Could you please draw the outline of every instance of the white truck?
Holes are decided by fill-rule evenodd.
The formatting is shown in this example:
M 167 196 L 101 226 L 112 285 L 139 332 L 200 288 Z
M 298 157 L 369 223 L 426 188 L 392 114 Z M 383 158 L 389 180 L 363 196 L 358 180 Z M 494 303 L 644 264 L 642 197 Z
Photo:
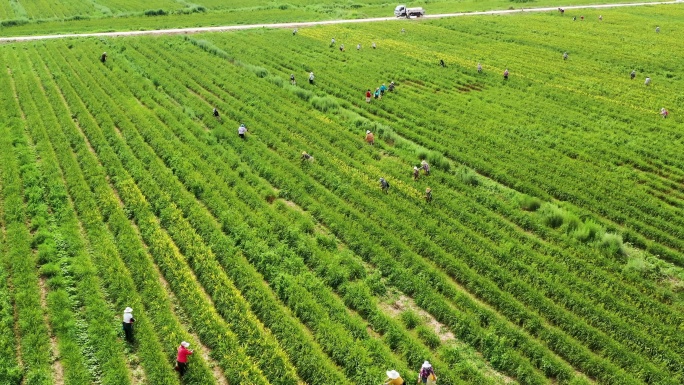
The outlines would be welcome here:
M 425 15 L 425 11 L 422 7 L 418 7 L 408 8 L 404 5 L 399 5 L 395 8 L 394 13 L 396 17 L 404 17 L 409 18 L 412 16 L 416 17 L 420 17 Z

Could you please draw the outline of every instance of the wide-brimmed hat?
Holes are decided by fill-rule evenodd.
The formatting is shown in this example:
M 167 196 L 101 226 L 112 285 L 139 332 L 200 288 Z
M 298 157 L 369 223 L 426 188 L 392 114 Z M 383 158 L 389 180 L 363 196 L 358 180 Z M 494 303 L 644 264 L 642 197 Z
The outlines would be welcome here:
M 371 132 L 372 131 L 368 130 L 367 129 L 366 134 L 370 134 Z
M 400 374 L 395 370 L 390 370 L 392 371 L 387 371 L 386 373 L 388 377 L 388 378 L 392 379 L 396 379 L 400 377 Z
M 182 343 L 181 341 L 181 346 L 186 347 L 184 348 L 189 348 L 190 344 L 188 342 L 184 341 Z
M 425 361 L 422 366 L 424 368 L 430 368 L 433 366 L 427 361 Z
M 124 311 L 124 313 L 132 313 L 133 309 L 129 307 L 126 307 Z

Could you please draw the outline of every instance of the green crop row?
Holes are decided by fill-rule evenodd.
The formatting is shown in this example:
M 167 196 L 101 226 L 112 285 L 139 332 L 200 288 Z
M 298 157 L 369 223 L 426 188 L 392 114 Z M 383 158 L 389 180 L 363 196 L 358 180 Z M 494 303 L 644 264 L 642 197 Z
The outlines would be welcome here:
M 186 270 L 181 268 L 174 270 L 168 266 L 178 267 L 181 262 L 178 252 L 159 228 L 156 221 L 142 220 L 137 222 L 140 228 L 141 233 L 151 253 L 157 261 L 161 270 L 169 274 L 167 279 L 179 298 L 182 298 L 182 304 L 193 321 L 197 323 L 197 332 L 206 344 L 214 350 L 214 356 L 226 374 L 227 378 L 232 381 L 249 378 L 254 383 L 265 381 L 258 370 L 252 366 L 242 366 L 248 361 L 240 356 L 242 350 L 237 343 L 233 334 L 227 328 L 225 323 L 209 305 L 204 296 L 197 292 L 197 288 L 194 284 L 188 285 L 193 279 Z M 79 100 L 72 91 L 64 94 L 67 102 L 76 102 L 76 104 L 70 104 L 70 108 L 74 108 L 82 118 L 79 126 L 86 132 L 98 128 L 89 120 L 87 112 L 81 111 L 83 105 L 77 104 Z M 133 204 L 142 205 L 146 204 L 129 180 L 121 180 L 117 190 L 123 200 L 133 200 Z M 151 272 L 156 276 L 156 271 L 147 271 L 148 277 Z M 105 180 L 100 178 L 101 184 Z M 140 248 L 136 254 L 140 255 Z M 175 341 L 176 347 L 179 341 Z M 123 225 L 119 223 L 117 227 Z
M 228 111 L 232 109 L 228 108 L 224 108 L 224 110 L 227 110 Z M 273 126 L 275 126 L 274 124 Z
M 281 62 L 280 60 L 279 62 Z
M 173 155 L 166 153 L 174 150 L 166 149 L 160 153 L 164 159 L 174 159 L 172 166 L 176 175 L 178 175 L 181 180 L 187 180 L 188 177 L 194 175 L 185 171 L 181 164 L 191 164 L 199 169 L 206 170 L 208 165 L 202 165 L 202 160 L 198 159 L 194 160 L 192 155 L 187 155 L 183 162 L 179 162 L 180 155 Z M 192 179 L 188 188 L 192 188 L 192 191 L 200 191 L 199 195 L 207 202 L 208 207 L 214 208 L 217 203 L 210 203 L 206 201 L 207 192 L 209 191 L 225 198 L 227 194 L 231 194 L 229 190 L 223 191 L 223 186 L 212 183 L 212 187 L 204 186 L 195 179 Z M 273 273 L 269 274 L 269 272 L 281 272 L 285 269 L 294 269 L 292 262 L 288 262 L 280 268 L 272 269 L 265 267 L 263 263 L 269 264 L 274 260 L 276 261 L 281 260 L 285 261 L 285 259 L 276 257 L 267 259 L 260 258 L 259 262 L 254 262 L 260 266 L 264 266 L 266 277 L 268 279 Z M 153 171 L 153 174 L 157 176 L 156 180 L 167 187 L 164 188 L 165 191 L 174 191 L 173 184 L 163 183 L 162 181 L 173 179 L 171 176 L 163 177 L 162 171 Z M 177 149 L 184 145 L 180 142 L 175 145 L 167 144 L 163 141 L 156 140 L 153 136 L 151 140 L 155 147 L 165 147 Z M 311 254 L 311 248 L 307 248 L 302 246 L 297 250 L 297 254 L 306 253 Z M 252 209 L 248 208 L 248 211 L 254 211 L 262 213 L 267 210 L 262 203 L 262 207 Z M 201 219 L 194 222 L 201 228 L 206 226 L 207 219 L 201 220 Z M 247 196 L 251 195 L 245 191 L 245 187 L 233 186 Z M 195 209 L 189 208 L 186 213 L 192 220 Z M 124 136 L 130 141 L 132 141 L 135 134 L 126 135 L 124 132 Z M 319 294 L 317 300 L 320 302 L 325 300 L 321 296 L 321 291 L 315 291 Z M 172 120 L 168 118 L 167 119 L 163 119 L 165 124 L 171 126 L 174 125 L 168 121 Z M 363 326 L 355 324 L 357 326 L 351 326 L 353 329 L 362 330 Z M 143 99 L 141 99 L 145 104 L 149 104 L 148 98 L 143 95 Z M 267 248 L 261 252 L 253 253 L 257 255 L 267 253 Z M 274 218 L 264 222 L 271 222 L 271 220 L 282 223 L 282 219 L 279 221 Z M 217 209 L 219 213 L 223 210 L 228 210 L 228 206 L 223 208 Z M 304 278 L 304 282 L 311 282 L 309 278 Z M 276 241 L 276 244 L 272 245 L 271 247 L 277 248 L 277 243 L 280 241 Z M 144 132 L 140 124 L 137 129 Z M 144 159 L 149 159 L 149 156 L 141 155 Z M 418 359 L 411 360 L 418 365 Z M 154 109 L 160 113 L 164 109 Z M 196 151 L 202 151 L 201 147 L 197 147 Z M 333 281 L 338 281 L 338 278 L 332 277 Z M 188 154 L 192 154 L 192 150 L 185 153 Z M 287 239 L 283 239 L 282 242 L 287 242 Z M 358 332 L 365 335 L 365 330 L 362 332 Z M 215 243 L 215 238 L 210 237 Z M 174 193 L 171 195 L 176 195 L 179 193 Z M 186 205 L 181 204 L 181 208 Z M 410 351 L 408 347 L 405 351 Z M 337 315 L 341 314 L 338 310 Z M 443 374 L 442 379 L 446 378 Z M 179 127 L 183 127 L 182 123 Z M 134 147 L 138 148 L 141 146 L 136 146 Z M 203 159 L 206 155 L 202 155 Z M 207 174 L 205 170 L 205 178 Z M 233 204 L 233 209 L 236 207 Z M 346 324 L 350 327 L 351 324 Z M 153 123 L 152 126 L 156 126 Z M 149 162 L 145 163 L 149 165 Z M 219 166 L 213 166 L 218 168 Z M 189 199 L 190 202 L 193 199 Z M 236 219 L 232 220 L 236 222 Z M 218 191 L 214 190 L 218 189 Z
M 31 220 L 35 218 L 35 229 L 46 223 L 46 217 L 33 217 L 33 214 L 40 213 L 43 192 L 38 184 L 40 177 L 35 170 L 25 167 L 31 165 L 30 151 L 25 141 L 17 132 L 21 133 L 23 129 L 19 118 L 8 113 L 7 123 L 2 125 L 2 132 L 0 136 L 0 163 L 2 163 L 2 188 L 4 225 L 7 246 L 6 263 L 3 267 L 7 267 L 11 278 L 9 282 L 13 291 L 19 359 L 24 369 L 21 378 L 21 383 L 33 385 L 52 383 L 51 363 L 49 334 L 41 303 L 39 281 L 36 270 L 37 257 L 31 248 L 32 240 L 27 223 L 34 224 Z M 20 383 L 16 377 L 16 373 L 9 372 L 10 380 Z M 6 91 L 3 106 L 7 105 L 6 101 L 13 95 Z

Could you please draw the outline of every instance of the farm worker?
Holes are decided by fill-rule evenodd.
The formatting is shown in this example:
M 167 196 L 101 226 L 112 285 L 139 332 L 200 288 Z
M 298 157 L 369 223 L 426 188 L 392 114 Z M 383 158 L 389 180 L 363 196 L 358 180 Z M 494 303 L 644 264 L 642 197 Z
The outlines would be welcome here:
M 105 63 L 107 58 L 107 54 L 106 52 L 102 52 L 104 53 L 102 54 L 100 59 L 102 63 Z
M 290 79 L 292 85 L 296 85 L 295 76 L 294 74 L 291 74 Z
M 383 94 L 384 96 L 384 94 L 387 89 L 387 88 L 384 83 L 383 83 L 380 88 L 381 97 Z
M 376 45 L 375 42 L 372 42 L 371 47 L 374 49 L 376 49 Z
M 432 201 L 432 193 L 430 188 L 428 187 L 426 190 L 425 195 L 425 199 L 428 203 Z
M 564 9 L 560 8 L 562 9 L 560 9 L 561 15 L 564 15 L 564 11 L 565 13 Z
M 371 91 L 369 88 L 366 92 L 365 97 L 366 95 L 366 102 L 369 103 L 370 103 L 372 95 Z
M 599 21 L 602 21 L 603 19 L 601 14 L 599 17 Z
M 374 145 L 374 134 L 369 130 L 366 131 L 366 136 L 365 138 L 366 142 L 370 145 Z
M 435 374 L 431 364 L 427 361 L 425 361 L 422 366 L 418 378 L 418 383 L 422 383 L 425 384 L 429 383 L 434 384 L 437 378 Z
M 415 166 L 413 168 L 413 176 L 414 180 L 418 180 L 419 178 L 419 168 Z
M 344 44 L 341 44 L 339 48 L 341 52 L 343 52 L 345 48 L 344 49 Z
M 564 52 L 563 57 L 564 60 L 567 60 L 568 56 L 568 53 L 566 52 Z
M 636 74 L 635 70 L 633 70 L 630 74 L 630 78 L 633 80 L 635 78 Z
M 666 108 L 661 108 L 661 112 L 659 113 L 664 117 L 662 118 L 667 118 L 669 114 L 668 110 L 664 109 Z
M 302 161 L 306 161 L 313 162 L 315 158 L 306 152 L 302 152 L 301 159 Z
M 380 186 L 383 192 L 387 193 L 390 186 L 388 182 L 383 178 L 381 177 L 379 180 Z
M 478 73 L 482 73 L 482 67 L 481 63 L 478 63 L 477 67 L 477 71 Z
M 388 378 L 385 380 L 384 385 L 401 385 L 405 384 L 405 382 L 401 377 L 399 373 L 395 370 L 391 370 L 386 372 Z
M 123 314 L 123 320 L 122 325 L 125 335 L 125 339 L 130 343 L 134 343 L 133 330 L 133 324 L 135 321 L 132 314 L 133 309 L 129 307 L 126 307 Z
M 377 87 L 374 94 L 374 98 L 377 99 L 381 99 L 380 89 L 378 88 Z
M 445 63 L 442 58 L 441 60 L 440 58 L 440 65 L 441 67 L 445 67 Z
M 292 33 L 293 35 L 293 36 L 297 34 L 298 33 L 298 29 L 296 28 L 295 28 Z
M 660 30 L 659 25 L 658 28 L 657 26 L 655 30 L 657 34 L 658 32 L 659 34 Z
M 425 174 L 428 175 L 430 174 L 430 167 L 428 163 L 424 160 L 422 160 L 421 163 L 421 167 L 424 171 Z
M 331 47 L 335 45 L 335 38 L 332 38 L 330 45 Z
M 361 48 L 361 44 L 359 44 L 361 43 L 357 44 L 357 50 L 360 50 Z
M 188 356 L 193 354 L 194 351 L 188 349 L 190 345 L 187 341 L 183 341 L 178 348 L 176 369 L 179 373 L 181 377 L 184 375 L 187 370 L 188 362 Z
M 645 84 L 646 86 L 650 85 L 651 81 L 651 78 L 650 77 L 646 77 L 644 85 Z
M 402 34 L 406 32 L 404 28 L 402 28 L 401 32 Z
M 310 72 L 309 77 L 309 82 L 310 84 L 314 84 L 314 73 L 312 72 Z
M 509 73 L 508 69 L 505 69 L 504 73 L 503 74 L 505 80 L 507 80 L 509 75 Z
M 584 16 L 583 15 L 579 17 L 581 18 L 579 19 L 584 20 Z
M 392 81 L 391 80 L 389 87 L 389 91 L 392 92 L 393 92 L 395 87 L 395 83 Z
M 217 118 L 221 117 L 220 116 L 218 111 L 217 108 L 213 108 L 213 116 Z
M 245 139 L 245 135 L 247 131 L 247 129 L 244 123 L 240 125 L 238 129 L 238 133 L 240 138 Z

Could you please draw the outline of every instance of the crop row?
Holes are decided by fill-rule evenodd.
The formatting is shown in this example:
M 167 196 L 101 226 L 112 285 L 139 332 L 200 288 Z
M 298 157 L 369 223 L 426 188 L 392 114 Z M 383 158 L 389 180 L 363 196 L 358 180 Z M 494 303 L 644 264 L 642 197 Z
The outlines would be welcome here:
M 520 224 L 520 225 L 524 227 L 529 228 L 529 221 L 526 222 L 528 223 L 523 222 L 516 218 L 511 218 L 511 220 L 513 220 Z M 278 63 L 286 63 L 288 59 L 284 58 L 279 58 Z M 624 297 L 626 298 L 630 298 L 638 292 L 633 292 L 628 295 Z M 278 53 L 274 51 L 270 57 L 278 57 Z M 611 261 L 611 266 L 615 266 L 618 265 L 615 261 Z M 400 86 L 400 91 L 396 91 L 399 93 L 400 92 L 404 93 Z M 604 261 L 608 261 L 608 259 L 604 258 L 603 257 Z M 383 150 L 387 151 L 387 149 L 383 147 Z M 638 290 L 640 291 L 643 290 L 643 287 Z M 339 82 L 334 82 L 335 84 L 339 84 Z M 605 272 L 609 272 L 607 268 Z M 393 149 L 389 151 L 395 151 Z M 536 231 L 540 231 L 537 228 Z M 613 274 L 615 273 L 611 273 L 611 275 Z M 622 277 L 620 274 L 620 278 Z M 650 284 L 650 281 L 649 283 L 646 284 Z M 382 102 L 385 103 L 385 101 Z
M 248 361 L 243 355 L 243 351 L 226 325 L 194 283 L 192 276 L 183 266 L 183 262 L 176 248 L 169 242 L 169 238 L 159 229 L 157 221 L 138 221 L 143 239 L 162 272 L 169 274 L 166 278 L 178 297 L 183 299 L 181 303 L 203 341 L 213 350 L 213 355 L 230 381 L 239 382 L 247 378 L 254 383 L 265 382 L 258 369 L 250 365 L 245 365 Z M 121 208 L 117 206 L 118 212 L 115 217 L 112 212 L 106 213 L 107 219 L 112 221 L 110 225 L 117 235 L 118 246 L 123 247 L 126 241 L 131 242 L 137 239 L 135 232 L 125 231 L 126 218 Z M 76 96 L 71 89 L 62 88 L 66 102 L 78 102 L 70 105 L 81 117 L 80 128 L 86 131 L 96 128 Z M 137 204 L 145 204 L 134 185 L 129 180 L 121 179 L 118 191 L 122 199 L 134 199 Z M 128 261 L 133 266 L 135 261 L 146 260 L 141 241 L 136 241 L 122 250 L 135 251 Z M 141 278 L 150 279 L 158 279 L 158 272 L 147 262 L 142 266 L 148 269 L 135 270 L 137 280 L 141 283 Z M 78 132 L 68 132 L 72 145 L 83 139 Z M 99 178 L 101 193 L 104 186 L 108 186 L 105 179 Z M 92 170 L 102 170 L 101 166 L 97 166 L 97 161 L 93 160 Z M 174 355 L 173 351 L 167 351 L 169 356 Z M 116 212 L 112 206 L 108 209 Z M 160 306 L 153 302 L 151 306 Z M 170 325 L 161 325 L 168 329 Z M 178 344 L 178 337 L 173 343 Z M 168 363 L 167 371 L 171 370 Z
M 481 244 L 478 242 L 474 242 L 476 243 L 473 245 L 471 245 L 475 248 L 477 248 L 477 245 L 474 245 L 477 244 Z M 676 368 L 679 366 L 673 362 L 675 361 L 672 362 L 674 366 L 672 367 Z M 631 341 L 631 338 L 625 338 L 626 341 Z M 676 356 L 672 356 L 675 360 L 676 362 Z
M 258 167 L 258 161 L 255 160 L 257 159 L 251 159 L 249 160 L 251 163 L 252 167 Z M 278 174 L 279 176 L 288 174 L 293 173 L 292 170 L 288 170 L 288 172 Z M 232 108 L 224 107 L 223 109 L 227 111 L 235 110 Z M 339 221 L 338 223 L 330 225 L 332 227 L 338 227 L 339 225 Z M 275 127 L 278 125 L 274 124 L 270 124 L 267 126 L 271 127 Z M 239 144 L 235 143 L 233 143 L 233 145 L 237 146 L 241 146 Z M 332 204 L 329 206 L 333 207 L 338 204 L 337 203 L 336 204 Z M 260 159 L 264 158 L 264 156 L 259 156 Z
M 195 192 L 199 191 L 201 195 L 206 195 L 205 191 L 211 191 L 218 196 L 226 197 L 231 192 L 222 187 L 220 182 L 216 182 L 212 183 L 212 187 L 206 186 L 195 178 L 192 173 L 188 174 L 184 169 L 183 164 L 192 164 L 201 169 L 205 169 L 202 165 L 202 160 L 198 159 L 194 160 L 192 155 L 186 155 L 185 162 L 178 162 L 181 153 L 189 154 L 193 151 L 184 151 L 174 155 L 167 153 L 174 150 L 179 151 L 184 146 L 183 143 L 172 144 L 168 142 L 168 136 L 160 136 L 163 140 L 156 140 L 152 139 L 155 148 L 165 148 L 165 151 L 160 152 L 160 156 L 164 159 L 174 159 L 172 166 L 176 175 L 183 180 L 184 179 L 192 178 L 190 188 Z M 367 338 L 365 327 L 357 322 L 350 321 L 344 316 L 345 312 L 338 305 L 335 314 L 339 321 L 353 326 L 355 336 L 361 336 Z M 172 183 L 164 183 L 174 179 L 169 170 L 165 176 L 164 170 L 155 171 L 151 170 L 152 174 L 157 176 L 156 181 L 168 192 L 176 191 L 177 187 Z M 266 279 L 273 280 L 273 273 L 277 271 L 284 271 L 293 269 L 290 262 L 277 269 L 262 267 L 266 272 Z M 154 163 L 153 159 L 154 154 L 142 154 L 138 156 L 147 161 L 143 162 L 150 167 Z M 333 302 L 335 301 L 330 299 L 325 301 L 323 295 L 326 293 L 319 290 L 315 290 L 318 302 Z M 129 142 L 135 143 L 135 131 L 128 134 L 122 130 L 122 132 Z M 141 128 L 144 126 L 142 123 L 137 125 L 137 129 L 144 135 L 149 137 L 150 134 L 144 134 L 149 130 Z M 187 209 L 187 214 L 191 219 L 198 208 L 192 207 Z M 253 211 L 258 212 L 263 214 L 265 207 L 255 208 L 247 208 L 247 212 Z M 300 248 L 296 251 L 299 254 L 307 250 L 309 255 L 312 253 L 311 248 Z M 139 153 L 144 150 L 144 146 L 136 145 L 131 145 Z M 244 187 L 235 185 L 232 187 L 247 195 Z M 219 235 L 212 235 L 209 239 L 214 243 Z M 268 232 L 268 227 L 265 223 L 264 226 L 259 226 L 263 231 Z M 420 358 L 416 358 L 412 360 L 415 365 L 419 365 Z M 149 99 L 145 97 L 141 101 L 146 104 L 150 103 Z M 408 347 L 402 350 L 408 352 L 417 350 Z M 267 262 L 281 261 L 281 258 L 273 258 Z M 312 282 L 311 278 L 304 276 L 304 282 Z M 339 278 L 333 277 L 323 278 L 327 280 L 333 279 L 338 282 Z M 165 118 L 163 123 L 171 125 L 169 122 L 170 118 Z M 203 228 L 207 225 L 196 224 L 196 228 Z M 312 317 L 304 312 L 306 318 L 319 318 L 317 317 Z M 131 164 L 127 169 L 138 169 Z M 153 122 L 149 126 L 154 128 L 157 124 Z M 288 294 L 287 300 L 292 304 L 292 300 Z M 177 192 L 174 192 L 170 195 L 175 196 L 181 193 Z M 262 266 L 264 262 L 262 257 L 259 262 Z M 204 171 L 204 176 L 207 178 L 208 171 Z M 442 378 L 446 377 L 445 373 L 447 373 L 445 368 Z M 191 197 L 184 202 L 192 202 Z M 219 209 L 219 213 L 223 210 L 228 210 L 227 206 L 225 209 Z M 231 205 L 234 210 L 236 204 L 234 203 Z M 292 285 L 290 290 L 297 290 Z M 279 287 L 283 288 L 281 279 Z M 181 207 L 187 206 L 187 204 L 181 204 Z M 418 356 L 417 351 L 412 355 Z M 260 253 L 267 253 L 267 249 Z M 277 248 L 275 244 L 270 247 Z M 239 202 L 239 197 L 234 198 Z M 155 111 L 163 111 L 161 108 Z M 261 202 L 266 203 L 260 200 L 255 202 Z M 232 221 L 239 221 L 236 218 Z M 201 151 L 201 147 L 196 149 Z M 225 157 L 221 159 L 225 162 Z M 283 222 L 282 218 L 278 222 Z M 425 351 L 422 356 L 425 357 Z M 314 245 L 310 245 L 314 248 Z
M 488 111 L 500 104 L 505 104 L 504 109 L 499 112 L 492 111 L 488 115 L 497 117 L 496 126 L 515 127 L 520 124 L 520 118 L 528 119 L 524 117 L 519 117 L 510 111 L 515 111 L 515 106 L 506 100 L 513 100 L 518 87 L 513 88 L 507 87 L 497 92 L 502 93 L 501 99 L 487 98 L 490 103 L 484 104 L 475 100 L 469 99 L 467 105 L 453 104 L 450 93 L 455 94 L 450 87 L 443 89 L 444 84 L 434 85 L 440 94 L 431 93 L 433 79 L 438 79 L 444 75 L 427 78 L 424 72 L 413 71 L 409 74 L 400 74 L 402 78 L 409 75 L 418 76 L 422 79 L 420 89 L 416 89 L 415 92 L 409 91 L 415 87 L 402 87 L 411 93 L 407 98 L 401 97 L 380 103 L 379 107 L 371 106 L 370 110 L 375 114 L 386 117 L 388 116 L 382 112 L 386 110 L 401 117 L 402 121 L 395 121 L 401 127 L 404 119 L 414 122 L 410 130 L 401 132 L 412 139 L 422 143 L 432 148 L 443 150 L 451 156 L 475 167 L 482 172 L 497 178 L 506 178 L 506 183 L 521 188 L 522 180 L 530 181 L 524 188 L 547 184 L 544 180 L 534 180 L 539 175 L 543 175 L 546 179 L 548 172 L 538 172 L 532 173 L 524 178 L 515 179 L 511 178 L 517 171 L 510 166 L 516 163 L 511 160 L 505 160 L 502 156 L 511 152 L 510 134 L 493 136 L 482 130 L 475 132 L 467 128 L 472 126 L 479 127 L 490 127 L 492 132 L 500 132 L 500 128 L 495 127 L 488 121 L 482 121 L 482 116 L 470 114 L 469 111 L 476 110 Z M 341 93 L 340 85 L 346 85 L 348 82 L 344 75 L 337 75 L 355 70 L 350 63 L 353 59 L 340 59 L 330 53 L 319 40 L 314 44 L 298 39 L 296 43 L 292 43 L 292 38 L 289 42 L 282 42 L 291 46 L 295 52 L 299 52 L 307 58 L 302 60 L 310 61 L 314 60 L 324 68 L 334 68 L 342 63 L 348 68 L 343 71 L 338 71 L 331 75 L 324 73 L 320 75 L 323 80 L 319 83 L 328 92 L 342 96 L 349 100 L 358 100 L 358 104 L 363 104 L 357 96 L 361 93 L 358 84 L 353 84 L 353 91 Z M 458 121 L 440 114 L 426 119 L 415 113 L 411 114 L 403 113 L 408 102 L 415 97 L 427 98 L 428 104 L 436 107 L 437 112 L 446 112 L 450 114 L 458 113 Z M 552 119 L 558 119 L 559 124 L 565 123 L 569 120 L 576 120 L 578 115 L 573 115 L 573 107 L 567 107 L 577 104 L 572 101 L 568 102 L 562 101 L 557 108 L 550 107 L 546 108 L 557 112 Z M 468 83 L 477 83 L 484 82 L 488 86 L 500 88 L 500 83 L 493 80 L 491 75 L 483 78 L 478 78 L 472 75 L 472 69 L 459 67 L 457 74 L 463 77 L 472 79 Z M 563 183 L 563 193 L 573 200 L 584 195 L 578 191 L 571 190 L 585 182 L 578 180 L 572 183 Z M 473 155 L 487 158 L 486 162 L 476 161 L 470 156 L 469 148 L 476 148 L 484 142 L 501 148 L 491 148 L 486 152 L 478 153 Z M 449 143 L 458 143 L 457 152 L 439 143 L 444 141 L 444 137 L 452 137 L 454 134 L 459 136 L 446 142 Z M 279 67 L 290 60 L 295 66 L 300 62 L 290 51 L 287 59 L 278 61 Z M 633 206 L 638 207 L 643 206 L 645 199 L 640 199 L 635 205 L 621 206 L 616 207 L 621 211 L 628 210 Z M 541 95 L 536 95 L 534 90 L 527 93 L 536 98 L 542 97 L 546 98 L 549 94 L 548 86 L 546 86 Z M 536 164 L 549 164 L 553 166 L 552 158 L 547 158 L 542 162 L 531 162 L 527 167 L 532 167 Z M 525 158 L 532 159 L 533 155 L 528 148 L 515 151 L 526 151 Z M 547 144 L 555 148 L 564 147 L 563 142 L 559 143 L 556 142 Z M 538 195 L 547 196 L 547 192 L 526 190 Z M 534 146 L 541 141 L 537 140 L 531 143 L 523 142 L 527 147 Z M 565 98 L 564 94 L 553 90 L 555 97 Z M 549 153 L 549 147 L 535 149 L 535 154 L 542 150 Z M 395 55 L 391 60 L 396 61 L 404 59 L 401 55 Z M 590 164 L 586 167 L 595 167 L 594 173 L 599 173 L 603 170 Z M 567 178 L 567 170 L 559 170 L 559 175 L 564 175 L 563 178 Z M 492 171 L 493 166 L 498 164 L 502 168 L 497 172 Z M 455 124 L 461 129 L 458 130 L 445 130 Z M 598 205 L 596 212 L 601 213 L 605 205 Z M 380 73 L 388 72 L 386 68 L 381 67 L 376 71 Z M 387 61 L 370 59 L 374 63 L 384 63 Z M 563 152 L 570 154 L 578 151 L 576 149 Z M 663 237 L 670 237 L 662 231 L 658 233 Z M 364 66 L 369 67 L 369 61 L 363 61 Z M 407 62 L 405 68 L 415 67 L 415 63 L 409 66 Z M 488 157 L 487 154 L 497 154 L 495 158 Z M 652 225 L 640 224 L 644 229 Z M 400 81 L 393 74 L 388 76 Z M 661 222 L 665 226 L 672 226 L 666 222 Z M 399 49 L 408 49 L 403 44 Z M 378 76 L 371 72 L 368 76 Z M 539 111 L 539 115 L 544 115 L 544 111 Z M 663 248 L 657 248 L 654 244 L 654 251 Z M 431 57 L 431 54 L 427 54 L 423 57 Z M 345 34 L 350 35 L 349 31 L 344 31 Z M 281 51 L 273 53 L 278 56 Z M 364 68 L 364 72 L 372 68 Z M 584 147 L 592 147 L 591 143 Z M 624 200 L 633 199 L 628 196 Z M 231 47 L 237 43 L 231 42 Z M 411 60 L 417 60 L 412 55 Z M 420 29 L 416 32 L 420 36 Z M 500 171 L 508 169 L 505 173 Z M 586 180 L 584 172 L 582 177 Z M 652 233 L 646 233 L 648 237 Z M 319 55 L 315 55 L 317 50 Z M 290 72 L 289 68 L 285 71 Z M 239 49 L 244 50 L 241 46 Z M 463 158 L 467 156 L 471 158 Z

